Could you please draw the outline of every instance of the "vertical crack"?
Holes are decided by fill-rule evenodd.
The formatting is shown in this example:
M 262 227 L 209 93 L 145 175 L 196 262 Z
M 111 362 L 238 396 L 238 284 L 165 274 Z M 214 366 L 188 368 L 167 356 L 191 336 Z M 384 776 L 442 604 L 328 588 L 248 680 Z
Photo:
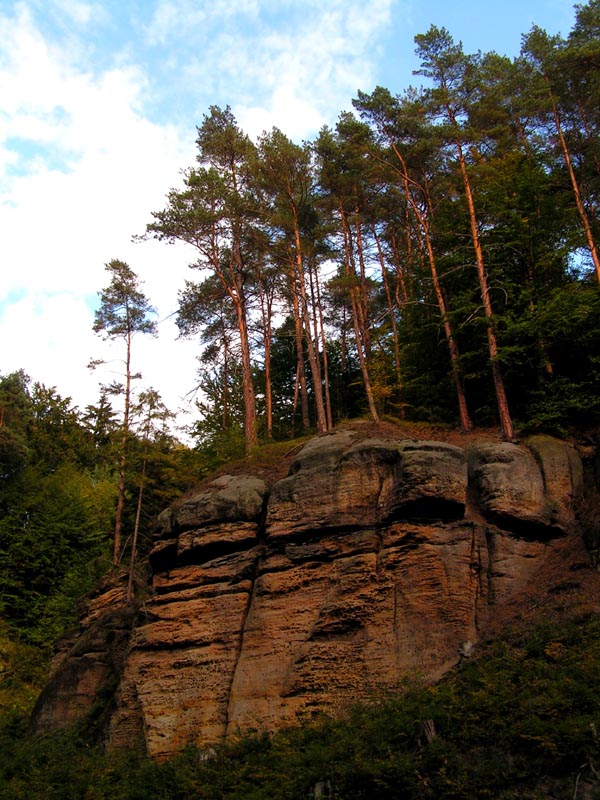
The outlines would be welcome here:
M 479 605 L 482 595 L 482 568 L 480 548 L 477 543 L 477 533 L 476 526 L 472 525 L 470 564 L 472 573 L 474 573 L 476 581 L 475 588 L 473 622 L 475 636 L 477 636 L 479 631 Z
M 232 710 L 231 706 L 232 700 L 232 691 L 236 678 L 241 657 L 243 651 L 247 622 L 254 600 L 256 584 L 259 568 L 259 562 L 261 561 L 263 553 L 261 549 L 257 554 L 250 579 L 251 585 L 247 597 L 246 603 L 242 613 L 240 628 L 236 644 L 235 659 L 227 692 L 227 703 L 225 711 L 224 730 L 224 738 L 228 735 Z
M 494 604 L 495 598 L 495 592 L 493 582 L 493 575 L 495 551 L 494 535 L 486 524 L 485 529 L 485 533 L 488 558 L 487 580 L 488 586 L 488 605 L 490 606 Z

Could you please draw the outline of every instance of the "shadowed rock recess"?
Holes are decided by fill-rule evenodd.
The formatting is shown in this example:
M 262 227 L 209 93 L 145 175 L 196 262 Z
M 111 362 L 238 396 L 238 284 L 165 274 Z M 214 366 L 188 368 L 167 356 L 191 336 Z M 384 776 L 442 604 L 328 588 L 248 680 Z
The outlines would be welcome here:
M 271 486 L 254 476 L 220 476 L 205 490 L 161 514 L 152 555 L 152 591 L 136 618 L 127 613 L 122 591 L 100 592 L 89 605 L 76 642 L 64 643 L 33 716 L 34 730 L 47 732 L 93 712 L 99 718 L 109 747 L 141 745 L 150 755 L 165 757 L 191 743 L 203 749 L 243 731 L 272 730 L 324 711 L 333 712 L 360 698 L 397 687 L 411 674 L 437 679 L 477 642 L 487 623 L 508 600 L 523 590 L 562 541 L 580 536 L 573 509 L 582 485 L 582 466 L 573 447 L 544 435 L 530 438 L 523 446 L 476 440 L 465 449 L 438 441 L 362 439 L 355 431 L 347 430 L 312 439 L 298 454 L 287 477 Z

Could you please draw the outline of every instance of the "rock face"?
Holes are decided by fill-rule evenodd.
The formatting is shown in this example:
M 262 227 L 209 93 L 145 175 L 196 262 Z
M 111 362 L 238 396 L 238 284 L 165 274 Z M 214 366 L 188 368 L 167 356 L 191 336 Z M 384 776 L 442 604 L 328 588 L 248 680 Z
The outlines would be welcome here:
M 465 450 L 442 442 L 404 440 L 362 439 L 352 430 L 314 438 L 298 454 L 287 477 L 270 487 L 254 476 L 221 476 L 203 491 L 161 514 L 152 561 L 152 593 L 127 631 L 128 643 L 124 653 L 122 618 L 119 637 L 122 658 L 110 661 L 104 618 L 90 619 L 72 651 L 64 656 L 39 703 L 34 723 L 42 731 L 89 711 L 97 693 L 112 681 L 112 702 L 105 713 L 107 742 L 113 746 L 131 746 L 132 739 L 141 737 L 149 754 L 164 757 L 191 743 L 204 748 L 242 731 L 271 730 L 322 711 L 333 711 L 358 698 L 398 687 L 407 676 L 420 674 L 432 680 L 456 664 L 504 602 L 523 589 L 559 541 L 578 534 L 573 508 L 582 484 L 581 463 L 572 447 L 548 437 L 534 437 L 523 446 L 479 441 Z M 107 604 L 106 619 L 118 612 Z

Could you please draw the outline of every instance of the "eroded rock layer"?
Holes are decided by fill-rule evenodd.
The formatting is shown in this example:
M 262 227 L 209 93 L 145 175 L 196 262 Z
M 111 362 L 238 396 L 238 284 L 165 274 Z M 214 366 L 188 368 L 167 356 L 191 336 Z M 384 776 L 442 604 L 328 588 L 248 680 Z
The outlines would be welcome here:
M 579 536 L 573 511 L 582 483 L 581 463 L 571 446 L 548 437 L 534 437 L 524 445 L 479 441 L 465 449 L 441 442 L 361 438 L 349 430 L 312 439 L 297 455 L 287 477 L 271 486 L 251 475 L 221 476 L 201 492 L 161 514 L 152 561 L 152 593 L 128 629 L 127 652 L 123 652 L 123 616 L 116 627 L 122 657 L 110 661 L 108 641 L 96 632 L 103 627 L 103 614 L 85 622 L 83 634 L 70 652 L 64 652 L 33 718 L 38 731 L 51 728 L 87 712 L 110 677 L 113 700 L 105 712 L 107 741 L 114 746 L 131 746 L 133 737 L 141 737 L 149 754 L 166 757 L 189 743 L 206 748 L 240 731 L 271 730 L 321 711 L 332 711 L 375 691 L 395 689 L 411 674 L 436 679 L 470 649 L 497 608 L 525 587 L 559 540 Z M 103 613 L 110 622 L 115 603 L 108 603 Z

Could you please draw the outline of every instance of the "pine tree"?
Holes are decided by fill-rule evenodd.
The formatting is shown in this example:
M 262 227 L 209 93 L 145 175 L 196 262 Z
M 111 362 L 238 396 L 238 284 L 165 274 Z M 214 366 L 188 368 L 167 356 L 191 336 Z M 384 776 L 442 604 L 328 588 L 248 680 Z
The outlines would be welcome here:
M 131 363 L 133 338 L 136 333 L 156 334 L 156 322 L 150 318 L 155 311 L 144 294 L 140 291 L 137 276 L 124 261 L 113 260 L 104 266 L 111 277 L 109 285 L 100 292 L 100 308 L 95 312 L 94 331 L 102 335 L 104 339 L 122 340 L 125 346 L 124 369 L 124 384 L 115 385 L 115 389 L 124 396 L 124 407 L 121 427 L 118 494 L 114 533 L 113 564 L 118 565 L 121 553 L 121 533 L 125 494 L 125 481 L 127 462 L 127 448 L 129 435 L 132 392 L 132 380 L 139 376 L 132 371 Z M 91 362 L 94 366 L 102 362 Z

